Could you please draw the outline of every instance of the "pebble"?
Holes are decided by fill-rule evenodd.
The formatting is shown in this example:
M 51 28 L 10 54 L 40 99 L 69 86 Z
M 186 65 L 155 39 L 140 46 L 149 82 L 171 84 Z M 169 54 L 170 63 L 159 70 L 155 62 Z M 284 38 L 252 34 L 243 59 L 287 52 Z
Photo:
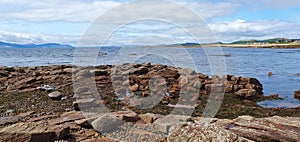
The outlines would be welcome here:
M 51 99 L 56 100 L 60 100 L 62 98 L 62 94 L 58 91 L 54 91 L 56 92 L 49 93 L 48 95 Z

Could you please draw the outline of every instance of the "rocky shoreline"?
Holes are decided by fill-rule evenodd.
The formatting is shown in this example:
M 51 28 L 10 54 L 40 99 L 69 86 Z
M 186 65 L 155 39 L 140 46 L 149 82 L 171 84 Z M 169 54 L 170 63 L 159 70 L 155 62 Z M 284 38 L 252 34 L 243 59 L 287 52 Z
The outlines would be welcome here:
M 93 67 L 77 67 L 69 65 L 59 65 L 35 67 L 0 67 L 0 138 L 4 141 L 53 141 L 57 140 L 68 141 L 189 141 L 197 140 L 210 141 L 294 141 L 300 140 L 300 108 L 263 108 L 257 105 L 258 101 L 270 99 L 281 99 L 276 96 L 263 96 L 262 91 L 263 87 L 257 79 L 230 75 L 225 75 L 221 77 L 215 76 L 211 77 L 191 70 L 162 65 L 152 65 L 148 63 L 143 64 L 105 65 Z M 214 118 L 204 118 L 205 107 L 211 99 L 217 101 L 221 101 L 221 105 Z M 180 110 L 179 113 L 174 114 L 174 110 Z

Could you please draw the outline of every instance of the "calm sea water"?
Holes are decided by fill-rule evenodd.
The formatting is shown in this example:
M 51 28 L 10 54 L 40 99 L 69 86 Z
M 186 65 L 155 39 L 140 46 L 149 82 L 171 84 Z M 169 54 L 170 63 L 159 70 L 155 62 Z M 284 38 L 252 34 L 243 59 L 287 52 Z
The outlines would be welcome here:
M 300 102 L 293 98 L 294 91 L 300 89 L 300 76 L 295 75 L 300 73 L 300 49 L 266 49 L 244 48 L 222 48 L 224 54 L 231 56 L 229 57 L 224 57 L 225 61 L 226 72 L 230 74 L 257 78 L 263 85 L 264 89 L 264 94 L 267 95 L 278 93 L 285 100 L 259 102 L 259 104 L 265 107 L 295 107 L 300 106 Z M 195 68 L 198 72 L 202 72 L 212 76 L 210 63 L 205 52 L 202 48 L 179 49 L 177 48 L 140 48 L 136 47 L 132 48 L 106 47 L 98 50 L 102 53 L 107 53 L 107 55 L 99 55 L 96 60 L 96 65 L 104 64 L 131 63 L 135 62 L 138 63 L 149 62 L 157 64 L 175 65 L 176 66 L 185 67 L 191 63 L 190 58 L 196 66 Z M 75 56 L 76 49 L 72 48 L 5 48 L 0 49 L 0 66 L 40 66 L 56 64 L 72 64 Z M 273 72 L 273 76 L 269 77 L 267 72 Z M 216 53 L 216 55 L 208 55 L 217 57 L 220 53 Z M 88 48 L 84 50 L 89 50 Z

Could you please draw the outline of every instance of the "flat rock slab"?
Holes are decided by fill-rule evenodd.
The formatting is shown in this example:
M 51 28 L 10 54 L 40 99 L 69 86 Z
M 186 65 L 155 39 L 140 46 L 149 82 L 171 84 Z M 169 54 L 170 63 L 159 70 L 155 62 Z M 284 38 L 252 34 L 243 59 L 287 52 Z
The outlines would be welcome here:
M 29 116 L 35 112 L 31 111 L 30 112 L 22 113 L 16 116 L 10 116 L 4 117 L 0 117 L 0 126 L 9 125 L 7 124 L 12 124 L 16 123 L 24 118 Z
M 229 125 L 231 125 L 228 129 L 233 132 L 241 136 L 243 136 L 256 141 L 283 141 L 281 140 L 288 141 L 299 141 L 300 139 L 300 118 L 294 117 L 278 117 L 278 116 L 266 118 L 254 118 L 250 116 L 241 116 L 233 120 L 233 122 Z
M 204 118 L 199 118 L 199 120 L 194 120 L 194 122 L 189 122 L 182 126 L 177 130 L 170 134 L 167 140 L 171 142 L 176 141 L 226 141 L 230 142 L 239 141 L 259 141 L 263 142 L 280 141 L 295 141 L 295 142 L 300 140 L 300 117 L 281 117 L 277 116 L 265 118 L 256 118 L 249 116 L 241 116 L 233 120 L 223 119 L 211 119 L 214 121 L 207 121 L 209 123 L 202 123 L 206 122 Z
M 43 122 L 37 122 L 39 123 L 34 122 L 22 123 L 17 123 L 7 127 L 2 128 L 0 131 L 0 135 L 1 141 L 7 141 L 5 142 L 12 141 L 10 142 L 20 141 L 45 142 L 59 140 L 64 138 L 68 136 L 70 132 L 70 128 L 66 126 L 60 125 L 50 125 L 45 121 Z
M 158 131 L 164 133 L 171 133 L 171 132 L 176 130 L 176 129 L 180 128 L 180 125 L 184 122 L 189 118 L 190 118 L 190 116 L 176 115 L 169 115 L 165 116 L 156 120 L 153 124 L 154 128 Z
M 59 117 L 55 119 L 50 120 L 50 123 L 53 124 L 57 125 L 60 124 L 67 122 L 75 121 L 76 120 L 85 119 L 85 116 L 81 113 L 83 112 L 75 111 L 70 111 L 72 112 L 67 112 L 63 114 Z
M 102 115 L 91 123 L 94 129 L 97 130 L 97 131 L 102 133 L 111 132 L 115 130 L 119 129 L 120 126 L 124 124 L 124 121 L 116 117 L 117 116 L 110 113 L 107 113 Z

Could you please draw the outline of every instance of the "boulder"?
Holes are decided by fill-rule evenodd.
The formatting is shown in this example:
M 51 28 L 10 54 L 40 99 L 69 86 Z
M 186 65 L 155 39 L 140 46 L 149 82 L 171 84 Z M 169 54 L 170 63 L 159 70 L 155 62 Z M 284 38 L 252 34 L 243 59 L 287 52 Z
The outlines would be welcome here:
M 300 90 L 298 90 L 294 92 L 294 98 L 299 99 L 300 99 Z
M 70 127 L 61 125 L 50 125 L 46 122 L 29 122 L 25 123 L 17 123 L 10 126 L 5 127 L 0 130 L 0 133 L 1 141 L 29 141 L 36 142 L 34 141 L 43 142 L 52 141 L 64 139 L 65 138 L 69 135 L 70 131 Z
M 117 116 L 110 113 L 106 113 L 104 114 L 103 114 L 98 118 L 91 123 L 94 129 L 95 129 L 99 132 L 102 133 L 111 132 L 118 129 L 120 125 L 122 125 L 124 122 L 120 119 L 116 117 Z

